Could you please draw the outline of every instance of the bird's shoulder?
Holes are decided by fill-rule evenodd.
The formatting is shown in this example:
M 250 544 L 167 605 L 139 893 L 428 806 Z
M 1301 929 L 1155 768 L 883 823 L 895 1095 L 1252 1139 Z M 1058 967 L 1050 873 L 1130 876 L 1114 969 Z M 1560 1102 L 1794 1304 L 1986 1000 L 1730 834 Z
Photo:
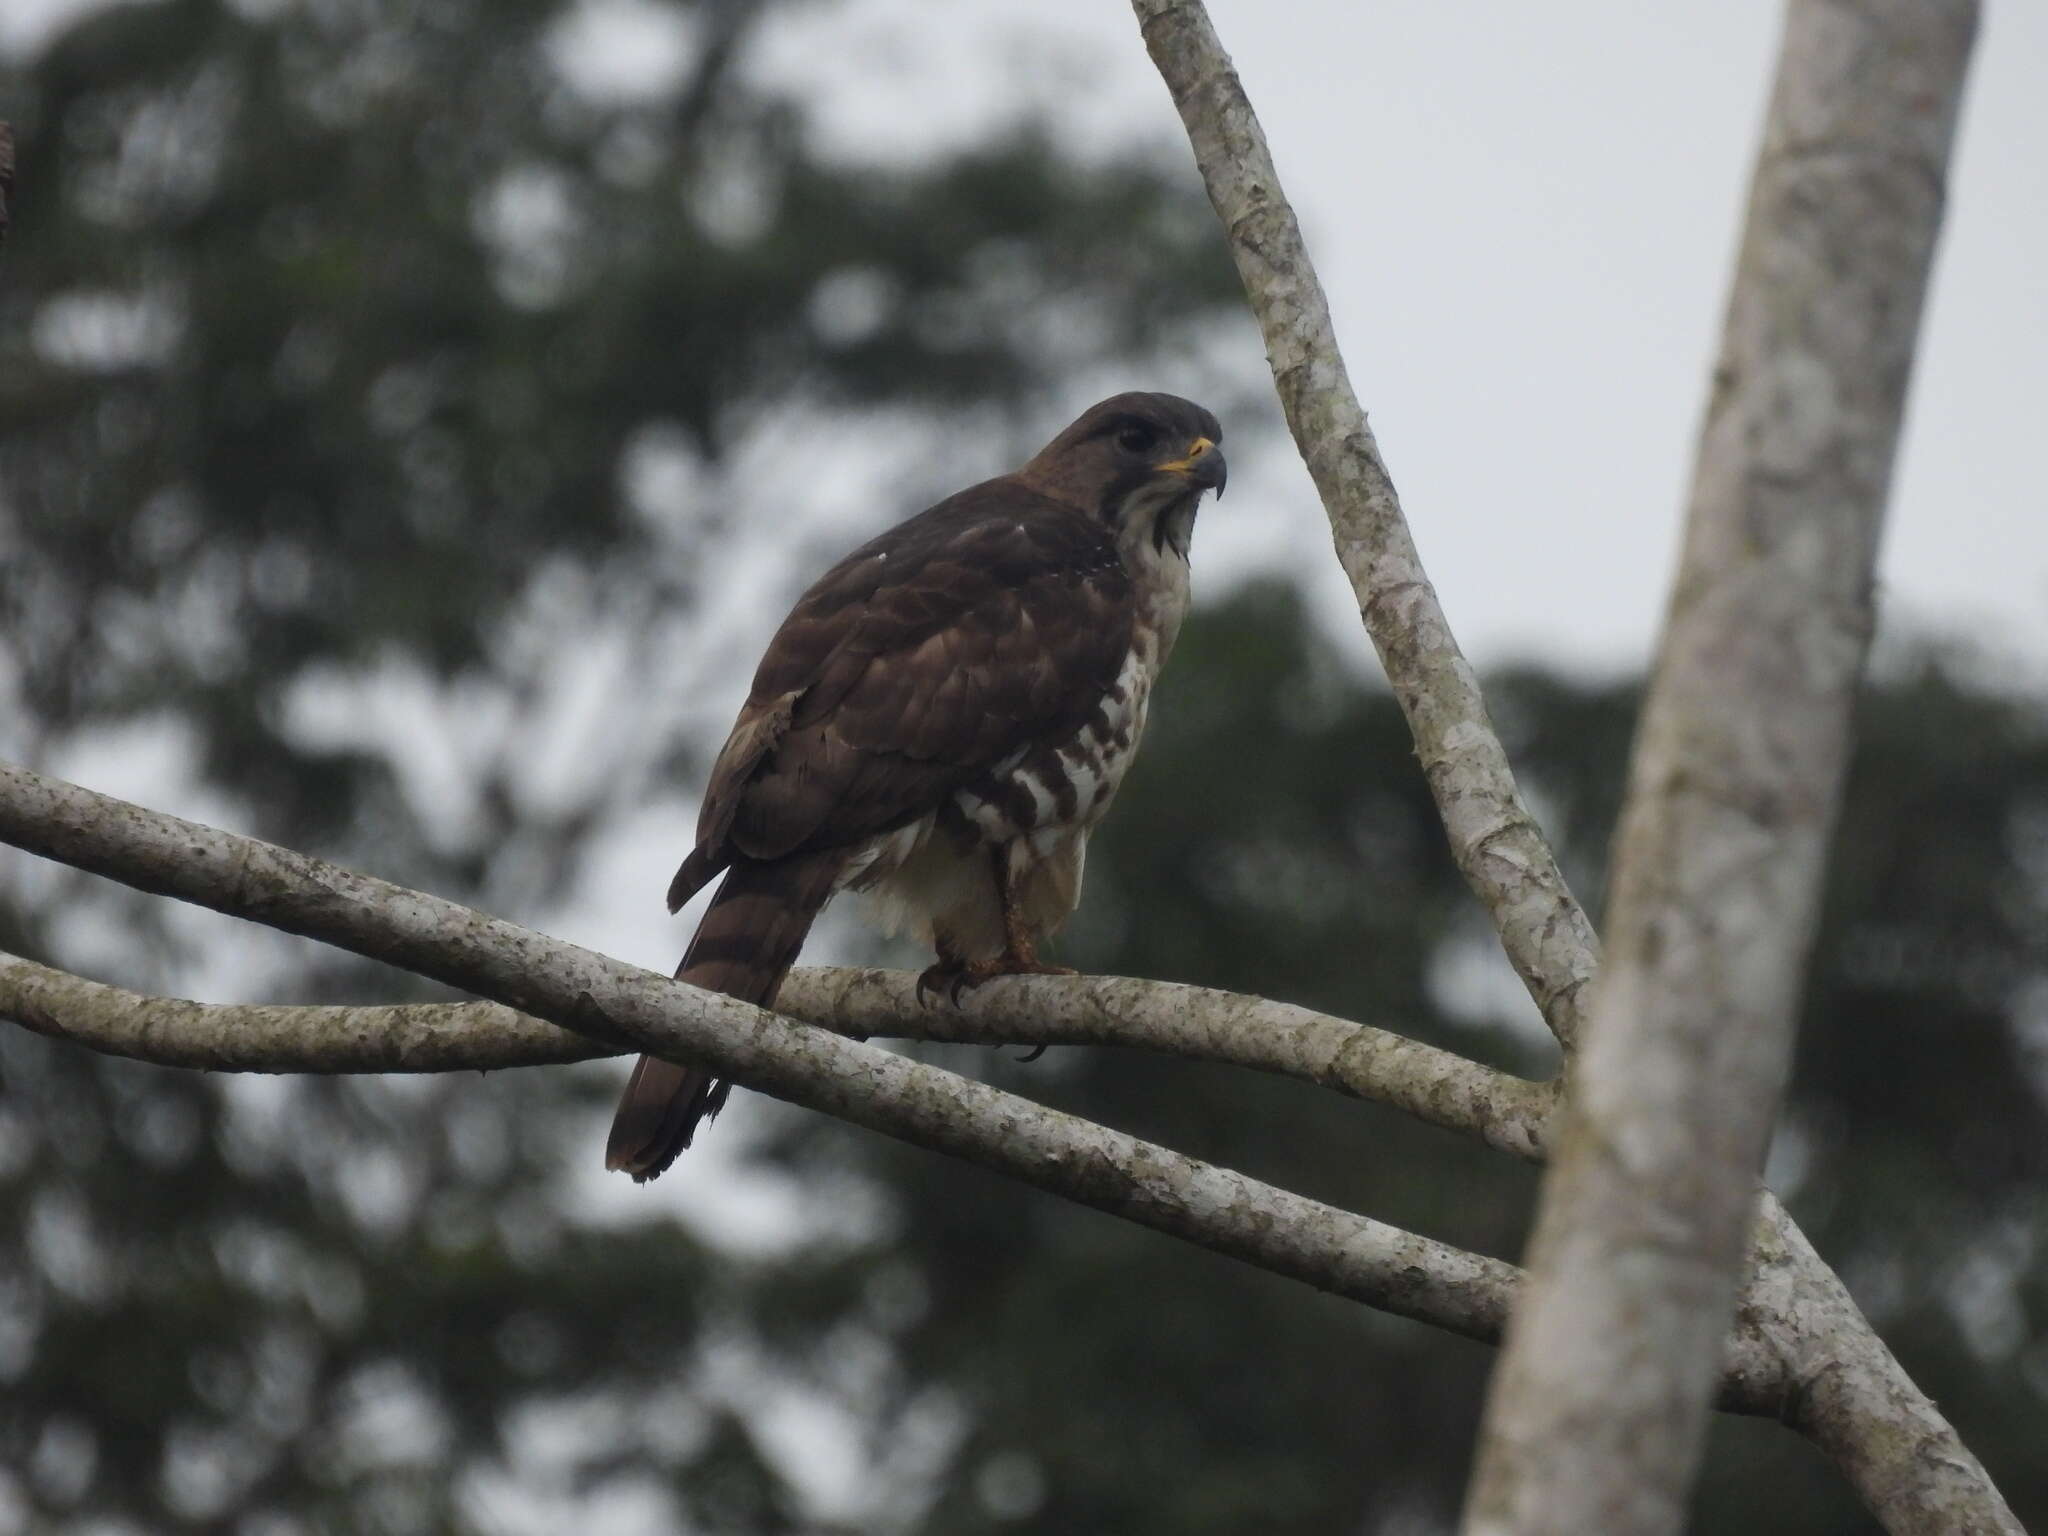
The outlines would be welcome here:
M 918 643 L 982 610 L 1007 611 L 1057 602 L 1063 592 L 1115 603 L 1127 596 L 1130 586 L 1109 530 L 1087 512 L 1004 477 L 973 485 L 863 543 L 816 580 L 797 601 L 762 657 L 751 699 L 770 700 L 816 682 L 835 651 L 871 656 Z
M 957 785 L 1026 746 L 1077 728 L 1112 684 L 1131 646 L 1131 587 L 1109 532 L 1086 512 L 1005 478 L 973 486 L 865 543 L 828 571 L 799 600 L 764 654 L 749 699 L 714 769 L 700 828 L 700 851 L 712 862 L 735 850 L 757 858 L 877 834 L 931 809 Z

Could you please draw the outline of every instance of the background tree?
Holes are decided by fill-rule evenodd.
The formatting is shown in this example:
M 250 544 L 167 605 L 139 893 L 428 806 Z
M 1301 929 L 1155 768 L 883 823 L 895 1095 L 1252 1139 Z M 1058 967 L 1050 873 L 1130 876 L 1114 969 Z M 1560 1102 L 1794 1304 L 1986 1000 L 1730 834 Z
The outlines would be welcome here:
M 773 8 L 706 2 L 686 14 L 691 45 L 668 89 L 625 102 L 582 93 L 565 61 L 577 15 L 568 5 L 247 9 L 178 0 L 100 13 L 63 33 L 6 84 L 31 197 L 0 285 L 0 423 L 8 755 L 39 764 L 137 758 L 251 826 L 489 902 L 528 909 L 573 891 L 604 834 L 703 747 L 679 729 L 697 683 L 741 661 L 691 637 L 705 577 L 769 539 L 800 568 L 805 505 L 843 476 L 865 501 L 931 489 L 881 486 L 844 446 L 875 435 L 943 485 L 974 439 L 1076 371 L 1161 344 L 1230 283 L 1198 202 L 1143 162 L 1081 168 L 1029 129 L 910 171 L 866 170 L 819 150 L 798 102 L 745 72 L 746 41 Z M 215 1084 L 56 1052 L 8 1033 L 9 1218 L 28 1240 L 7 1264 L 16 1369 L 30 1384 L 0 1420 L 11 1498 L 34 1521 L 122 1517 L 153 1529 L 273 1514 L 373 1530 L 485 1523 L 498 1486 L 551 1487 L 526 1438 L 557 1448 L 563 1490 L 627 1502 L 669 1486 L 693 1518 L 722 1529 L 772 1523 L 792 1498 L 754 1443 L 751 1377 L 684 1364 L 739 1332 L 749 1273 L 669 1228 L 582 1232 L 569 1219 L 591 1081 L 515 1078 L 479 1098 L 442 1084 Z M 121 933 L 126 977 L 283 976 L 308 999 L 364 988 L 362 968 L 286 945 L 222 959 L 219 939 L 102 890 L 9 861 L 4 942 L 87 966 Z M 359 729 L 376 696 L 410 701 L 395 730 Z M 779 486 L 726 470 L 749 456 L 793 463 Z
M 746 535 L 716 521 L 724 465 L 793 420 L 769 401 L 884 400 L 921 413 L 929 377 L 954 398 L 1016 400 L 1088 358 L 1171 338 L 1174 317 L 1224 292 L 1203 219 L 1155 173 L 1064 170 L 1041 143 L 914 178 L 816 171 L 814 219 L 704 237 L 692 189 L 801 185 L 797 107 L 764 101 L 707 45 L 718 88 L 685 85 L 658 109 L 581 106 L 545 68 L 546 8 L 415 34 L 380 16 L 246 18 L 190 4 L 101 17 L 40 59 L 23 165 L 62 188 L 8 254 L 0 492 L 26 560 L 8 571 L 23 751 L 46 759 L 154 740 L 178 719 L 205 781 L 263 833 L 510 909 L 574 883 L 578 857 L 677 764 L 676 660 L 699 566 Z M 1452 1519 L 1486 1354 L 808 1116 L 763 1114 L 756 1156 L 816 1194 L 804 1227 L 764 1252 L 722 1252 L 676 1224 L 592 1221 L 581 1186 L 611 1075 L 504 1073 L 486 1083 L 218 1083 L 91 1059 L 6 1033 L 6 1217 L 29 1239 L 12 1263 L 5 1457 L 24 1524 L 123 1516 L 148 1528 L 552 1529 L 575 1517 L 667 1529 L 672 1506 L 704 1530 L 1429 1530 Z M 2048 1512 L 2039 1474 L 2040 1068 L 2023 1049 L 2038 961 L 2038 723 L 1931 657 L 1900 657 L 1870 701 L 1779 1183 L 2023 1514 Z M 1396 710 L 1280 591 L 1262 588 L 1193 620 L 1136 776 L 1092 858 L 1090 900 L 1064 956 L 1090 968 L 1276 992 L 1521 1066 L 1545 1051 L 1472 976 L 1484 936 L 1450 867 Z M 1529 1173 L 1393 1116 L 1238 1072 L 1066 1050 L 989 1074 L 1194 1152 L 1495 1254 L 1517 1251 Z M 1634 695 L 1526 673 L 1495 685 L 1494 707 L 1581 892 L 1601 869 Z M 1865 1520 L 1825 1468 L 1766 1427 L 1726 1425 L 1699 1527 L 1855 1531 Z M 310 89 L 363 72 L 379 110 L 217 130 L 206 186 L 168 200 L 184 158 L 115 173 L 166 137 L 147 114 L 210 69 L 242 112 L 294 59 Z M 14 861 L 7 945 L 147 986 L 193 970 L 193 938 L 174 930 L 152 959 L 106 937 L 113 901 Z M 306 694 L 366 677 L 419 696 L 474 737 L 452 793 L 424 794 L 406 751 L 327 746 Z M 555 653 L 637 638 L 603 657 L 647 710 L 628 729 L 611 713 L 570 796 L 541 794 L 518 718 L 562 719 Z M 975 288 L 1025 275 L 1046 291 L 1140 317 L 1079 359 L 1008 334 L 959 359 L 959 323 L 1015 302 Z M 331 235 L 305 269 L 249 235 L 294 198 L 242 186 L 237 154 L 271 155 Z M 282 358 L 331 285 L 330 363 L 295 394 Z M 621 188 L 603 169 L 635 133 L 656 146 L 656 171 Z M 84 123 L 119 106 L 143 121 L 89 156 Z M 108 228 L 94 185 L 168 211 Z M 680 473 L 694 494 L 665 522 L 646 484 Z M 389 994 L 334 969 L 298 995 Z M 491 77 L 523 88 L 467 104 L 444 83 Z M 494 426 L 492 371 L 529 405 Z M 460 169 L 414 157 L 433 120 Z M 884 322 L 853 342 L 847 315 L 880 296 Z M 166 15 L 197 28 L 182 54 L 151 29 Z M 898 271 L 875 255 L 924 238 Z M 496 249 L 489 209 L 519 225 Z

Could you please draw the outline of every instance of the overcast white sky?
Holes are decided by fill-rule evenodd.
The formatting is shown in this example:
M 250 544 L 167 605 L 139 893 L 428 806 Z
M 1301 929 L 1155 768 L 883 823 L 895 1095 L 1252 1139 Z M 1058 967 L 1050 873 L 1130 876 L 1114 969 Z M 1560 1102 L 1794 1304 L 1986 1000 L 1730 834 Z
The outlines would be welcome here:
M 1643 664 L 1657 623 L 1781 12 L 1775 3 L 1651 7 L 1624 0 L 1557 0 L 1544 6 L 1428 0 L 1212 0 L 1211 12 L 1263 122 L 1329 293 L 1352 377 L 1369 411 L 1453 625 L 1481 663 L 1529 653 L 1606 670 Z M 2048 388 L 2048 5 L 1991 0 L 1965 115 L 1958 168 L 1883 560 L 1886 620 L 1972 639 L 2032 680 L 2048 666 L 2048 494 L 2031 460 Z M 833 104 L 824 121 L 848 143 L 903 155 L 1009 111 L 1020 94 L 1059 100 L 1087 144 L 1145 135 L 1178 145 L 1179 126 L 1124 5 L 1095 1 L 1017 10 L 988 0 L 878 0 L 787 27 L 769 57 Z M 1308 556 L 1325 603 L 1345 606 L 1299 466 L 1257 462 L 1235 452 L 1231 500 L 1205 516 L 1196 558 L 1205 583 L 1255 562 Z
M 1329 293 L 1353 380 L 1372 416 L 1428 565 L 1462 641 L 1482 664 L 1527 654 L 1604 670 L 1640 667 L 1654 637 L 1781 7 L 1764 1 L 1658 7 L 1627 0 L 1555 0 L 1539 8 L 1501 0 L 1213 0 L 1211 11 L 1262 119 Z M 2031 461 L 2048 392 L 2048 4 L 1990 0 L 1965 115 L 1959 162 L 1883 558 L 1886 621 L 1978 641 L 2017 678 L 2048 679 L 2048 491 Z M 1148 138 L 1194 175 L 1174 114 L 1121 2 L 1073 0 L 1021 8 L 1000 0 L 852 0 L 778 15 L 756 49 L 757 68 L 807 85 L 823 134 L 849 155 L 916 158 L 1039 103 L 1051 103 L 1078 143 L 1098 150 Z M 1325 544 L 1309 483 L 1285 443 L 1233 441 L 1233 496 L 1202 523 L 1198 577 L 1211 591 L 1244 571 L 1280 565 L 1309 573 L 1321 607 L 1341 621 L 1349 599 Z M 578 55 L 592 74 L 628 90 L 670 79 L 687 57 L 687 36 L 663 0 L 590 0 Z M 53 18 L 94 0 L 4 0 L 0 46 L 23 46 Z M 1249 377 L 1263 368 L 1248 322 L 1228 352 Z M 881 508 L 862 533 L 908 509 Z

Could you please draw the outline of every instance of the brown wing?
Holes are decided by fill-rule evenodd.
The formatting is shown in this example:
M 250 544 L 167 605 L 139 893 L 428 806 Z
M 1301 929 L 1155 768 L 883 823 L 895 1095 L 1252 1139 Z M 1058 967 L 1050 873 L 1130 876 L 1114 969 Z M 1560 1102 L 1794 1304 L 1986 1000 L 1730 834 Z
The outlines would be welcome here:
M 1077 730 L 1112 684 L 1131 646 L 1130 585 L 1106 529 L 1084 512 L 1003 478 L 968 489 L 865 544 L 828 572 L 801 598 L 770 644 L 734 731 L 714 766 L 695 849 L 669 893 L 675 906 L 737 856 L 760 861 L 855 843 L 928 813 L 955 788 L 1024 747 Z

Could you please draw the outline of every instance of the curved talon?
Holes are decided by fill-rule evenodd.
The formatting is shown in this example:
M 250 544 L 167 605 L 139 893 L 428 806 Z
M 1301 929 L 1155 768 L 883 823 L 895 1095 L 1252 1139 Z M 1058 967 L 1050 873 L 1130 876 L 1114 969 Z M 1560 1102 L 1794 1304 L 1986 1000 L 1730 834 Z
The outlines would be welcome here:
M 1047 1043 L 1041 1043 L 1030 1049 L 1025 1055 L 1017 1058 L 1019 1064 L 1027 1064 L 1034 1062 L 1042 1056 L 1049 1047 Z
M 966 968 L 960 964 L 941 961 L 933 964 L 920 973 L 915 984 L 914 993 L 920 1007 L 928 1009 L 932 1007 L 937 994 L 946 993 L 957 1007 L 959 986 L 966 973 Z

